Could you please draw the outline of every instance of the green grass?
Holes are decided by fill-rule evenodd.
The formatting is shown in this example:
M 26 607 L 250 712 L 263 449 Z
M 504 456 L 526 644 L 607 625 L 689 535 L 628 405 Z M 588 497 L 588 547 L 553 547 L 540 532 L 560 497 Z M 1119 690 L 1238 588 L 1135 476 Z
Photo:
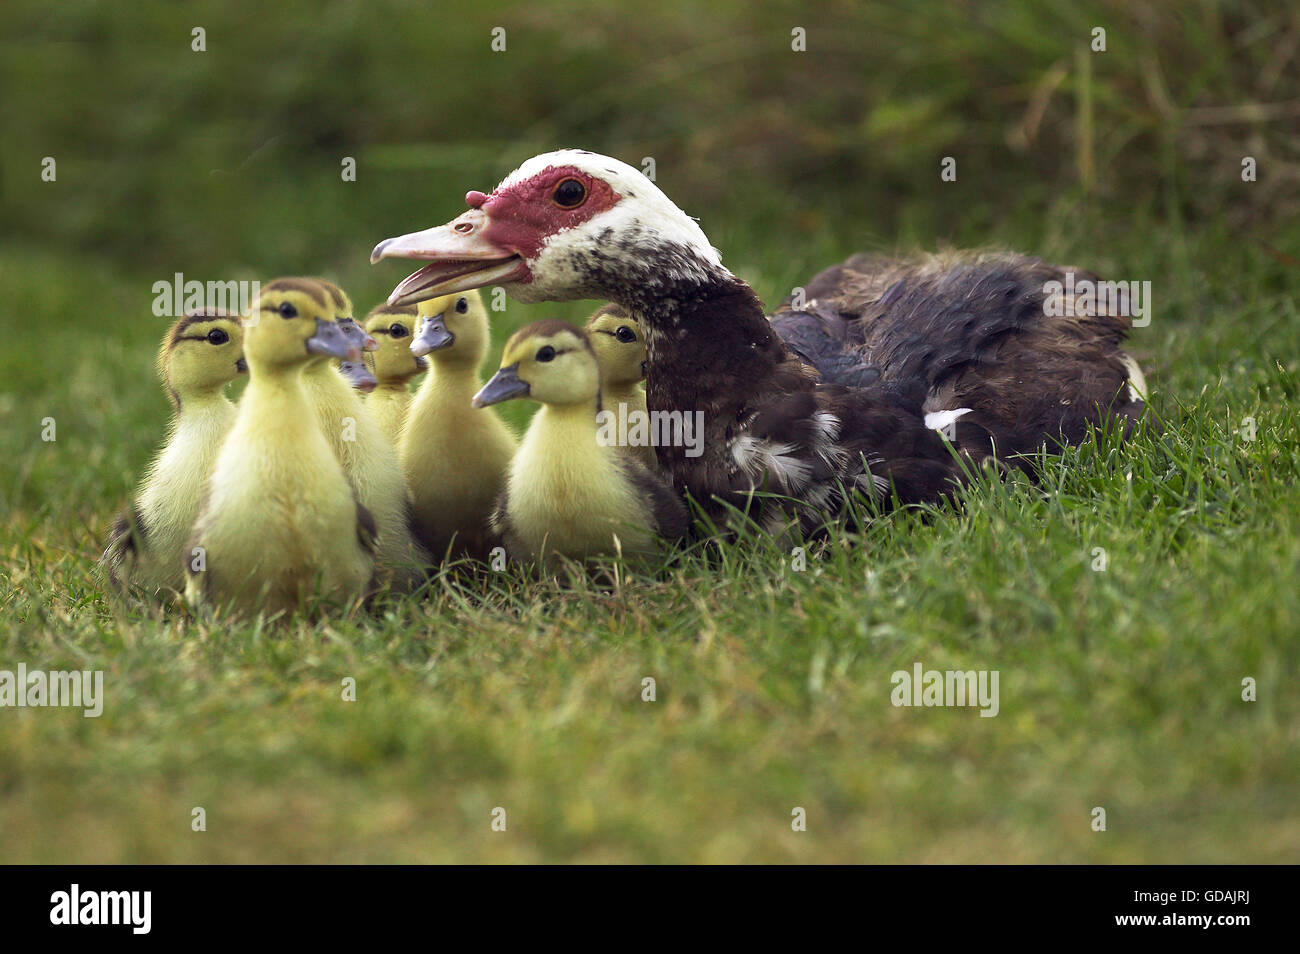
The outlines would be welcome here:
M 439 21 L 463 68 L 438 76 L 422 11 L 398 5 L 371 19 L 352 3 L 330 4 L 303 47 L 287 43 L 306 22 L 288 16 L 246 36 L 222 9 L 149 13 L 132 31 L 89 2 L 73 21 L 16 16 L 3 67 L 39 78 L 5 101 L 4 183 L 14 234 L 0 242 L 5 345 L 0 357 L 0 669 L 103 669 L 107 703 L 98 720 L 71 710 L 0 710 L 0 862 L 555 861 L 1288 862 L 1300 857 L 1300 365 L 1300 233 L 1279 124 L 1179 125 L 1184 109 L 1294 99 L 1294 75 L 1255 89 L 1271 58 L 1264 15 L 1205 5 L 1178 21 L 1122 18 L 1123 5 L 997 5 L 970 31 L 941 3 L 930 17 L 844 4 L 809 36 L 835 47 L 790 69 L 774 57 L 794 13 L 776 4 L 761 22 L 728 4 L 713 22 L 672 3 L 598 42 L 604 24 L 517 9 Z M 164 322 L 151 316 L 152 284 L 178 270 L 202 279 L 327 272 L 369 308 L 404 272 L 365 264 L 376 239 L 451 217 L 465 188 L 486 186 L 525 156 L 559 142 L 660 159 L 660 179 L 769 304 L 818 269 L 860 248 L 973 243 L 1015 247 L 1153 285 L 1155 320 L 1131 339 L 1152 386 L 1154 427 L 1123 445 L 1106 436 L 1044 462 L 1041 482 L 977 483 L 957 508 L 897 512 L 812 547 L 805 573 L 768 540 L 752 539 L 654 571 L 623 570 L 616 587 L 492 578 L 476 590 L 439 578 L 426 598 L 390 601 L 370 616 L 273 627 L 208 625 L 160 608 L 114 609 L 93 565 L 108 525 L 161 437 L 168 409 L 151 367 Z M 1073 65 L 1078 31 L 1110 23 L 1112 51 L 1092 68 L 1096 189 L 1076 187 L 1075 77 L 1048 103 L 1036 146 L 1009 154 L 1004 141 L 1052 64 Z M 890 674 L 920 661 L 928 669 L 998 669 L 1001 713 L 892 707 Z M 500 15 L 516 50 L 492 73 L 465 51 Z M 197 16 L 217 42 L 203 65 L 159 52 Z M 581 317 L 587 303 L 509 308 L 493 339 L 542 316 Z M 1260 190 L 1233 181 L 1244 141 L 1262 157 Z M 25 184 L 46 153 L 61 155 L 59 184 Z M 337 183 L 337 155 L 362 157 L 355 192 Z M 936 155 L 960 155 L 960 181 L 938 189 Z M 1161 76 L 1172 114 L 1143 98 L 1151 75 Z M 207 809 L 207 832 L 190 831 L 193 807 Z M 807 832 L 791 831 L 793 807 L 807 809 Z M 1107 831 L 1090 830 L 1093 807 L 1107 809 Z M 507 809 L 507 832 L 490 829 L 494 807 Z M 1257 702 L 1241 701 L 1243 678 L 1257 680 Z M 657 701 L 641 701 L 643 678 L 656 679 Z M 44 418 L 55 418 L 57 441 L 40 440 Z M 344 678 L 357 680 L 357 701 L 341 700 Z M 270 63 L 261 84 L 244 67 Z
M 1161 275 L 1156 286 L 1200 286 L 1194 310 L 1164 309 L 1135 342 L 1149 369 L 1164 430 L 1121 445 L 1105 438 L 1046 461 L 1042 484 L 982 482 L 957 510 L 887 515 L 860 537 L 836 534 L 796 573 L 787 553 L 757 539 L 607 588 L 495 579 L 478 597 L 441 579 L 428 599 L 395 601 L 370 618 L 274 628 L 207 626 L 156 610 L 114 615 L 92 566 L 103 527 L 157 438 L 166 411 L 150 375 L 150 323 L 103 320 L 50 290 L 75 281 L 65 262 L 11 250 L 4 255 L 19 313 L 60 315 L 57 350 L 28 323 L 6 359 L 4 618 L 0 658 L 11 667 L 104 669 L 108 704 L 97 721 L 66 710 L 6 710 L 0 740 L 0 826 L 5 861 L 607 861 L 1285 861 L 1300 848 L 1296 678 L 1300 613 L 1300 420 L 1296 278 L 1248 248 L 1233 250 L 1216 235 L 1189 247 L 1195 270 L 1163 274 L 1159 251 L 1140 241 L 1121 251 L 1133 274 Z M 890 674 L 919 660 L 928 668 L 1000 670 L 1001 714 L 985 720 L 971 710 L 892 708 Z M 147 292 L 91 265 L 88 279 L 109 310 Z M 58 421 L 57 443 L 37 440 L 43 416 Z M 208 810 L 208 832 L 189 831 L 191 807 Z M 792 807 L 808 809 L 808 832 L 790 831 Z M 1107 808 L 1108 831 L 1089 830 L 1092 807 Z M 1258 702 L 1241 702 L 1241 679 L 1257 679 Z M 490 830 L 493 807 L 507 808 L 508 832 Z M 341 701 L 341 679 L 357 679 L 357 702 Z M 640 701 L 643 677 L 657 680 L 657 701 Z M 1258 423 L 1253 443 L 1236 433 L 1247 415 Z M 1107 570 L 1093 572 L 1093 547 L 1106 548 Z

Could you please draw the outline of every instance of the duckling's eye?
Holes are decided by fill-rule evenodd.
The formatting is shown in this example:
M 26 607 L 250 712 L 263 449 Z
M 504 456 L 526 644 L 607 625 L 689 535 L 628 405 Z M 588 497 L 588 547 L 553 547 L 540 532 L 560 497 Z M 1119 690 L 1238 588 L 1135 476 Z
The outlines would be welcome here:
M 636 336 L 632 329 L 628 326 L 620 326 L 615 333 L 617 340 L 624 343 L 631 343 L 636 341 Z
M 394 323 L 388 328 L 389 333 L 392 338 L 402 338 L 408 335 L 408 329 L 403 325 L 399 323 Z
M 227 332 L 221 329 L 211 329 L 206 336 L 208 342 L 214 345 L 221 345 L 226 343 L 230 340 Z
M 555 358 L 556 352 L 552 346 L 547 345 L 538 350 L 535 357 L 537 361 L 544 362 L 549 362 Z
M 295 306 L 286 301 L 281 303 L 277 310 L 281 317 L 288 319 L 296 317 L 298 312 Z
M 552 201 L 559 206 L 566 209 L 572 209 L 578 207 L 585 201 L 587 194 L 586 188 L 579 180 L 569 177 L 557 184 L 552 195 Z
M 455 307 L 455 312 L 462 314 L 466 313 L 468 310 L 468 300 L 462 297 L 457 300 Z

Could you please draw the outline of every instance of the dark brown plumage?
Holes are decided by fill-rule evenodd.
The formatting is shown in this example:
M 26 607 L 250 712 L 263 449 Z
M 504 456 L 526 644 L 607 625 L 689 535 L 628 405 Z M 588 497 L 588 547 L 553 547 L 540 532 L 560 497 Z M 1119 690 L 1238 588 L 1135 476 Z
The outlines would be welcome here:
M 688 491 L 716 518 L 735 507 L 772 529 L 793 511 L 810 528 L 841 507 L 845 492 L 862 491 L 875 498 L 896 495 L 905 504 L 937 499 L 960 483 L 962 469 L 940 436 L 925 425 L 920 403 L 901 389 L 873 383 L 861 388 L 821 383 L 817 370 L 790 353 L 765 316 L 754 291 L 730 275 L 685 293 L 667 286 L 661 299 L 633 304 L 632 311 L 653 329 L 647 335 L 652 357 L 647 380 L 647 402 L 650 407 L 703 413 L 703 454 L 691 458 L 681 446 L 659 446 L 659 460 L 678 488 Z M 755 489 L 787 499 L 781 502 L 752 495 Z M 628 294 L 629 299 L 645 297 L 643 291 Z
M 789 298 L 773 318 L 773 327 L 829 380 L 849 384 L 853 369 L 868 368 L 921 403 L 925 413 L 968 407 L 955 432 L 959 446 L 979 435 L 992 436 L 1000 459 L 1033 452 L 1043 446 L 1080 441 L 1091 426 L 1114 418 L 1129 430 L 1140 416 L 1144 405 L 1128 388 L 1129 372 L 1120 346 L 1132 322 L 1127 317 L 1108 313 L 1049 318 L 1044 309 L 1048 282 L 1064 282 L 1066 271 L 1073 271 L 1077 281 L 1096 281 L 1096 275 L 1012 253 L 962 253 L 907 259 L 860 255 L 817 275 L 806 285 L 806 307 L 796 312 Z

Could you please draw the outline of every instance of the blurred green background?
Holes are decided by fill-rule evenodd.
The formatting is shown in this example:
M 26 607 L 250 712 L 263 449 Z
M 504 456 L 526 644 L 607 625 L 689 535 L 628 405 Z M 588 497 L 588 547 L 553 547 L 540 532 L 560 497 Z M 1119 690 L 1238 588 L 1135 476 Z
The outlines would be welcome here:
M 1300 4 L 1280 2 L 997 2 L 425 3 L 5 2 L 0 10 L 0 324 L 0 665 L 105 668 L 112 697 L 100 723 L 73 712 L 0 712 L 0 860 L 985 860 L 1193 861 L 1294 860 L 1297 850 L 1300 519 L 1297 358 L 1300 340 Z M 1044 492 L 993 485 L 972 491 L 959 517 L 882 519 L 855 548 L 823 553 L 816 573 L 786 574 L 783 551 L 756 545 L 612 592 L 525 586 L 475 602 L 441 591 L 372 619 L 301 626 L 274 640 L 259 628 L 210 629 L 158 610 L 113 613 L 92 566 L 106 528 L 162 436 L 169 409 L 152 366 L 165 321 L 152 315 L 153 282 L 322 274 L 340 281 L 367 310 L 406 273 L 400 263 L 367 264 L 378 239 L 446 221 L 530 155 L 568 145 L 656 163 L 657 180 L 771 306 L 816 271 L 860 249 L 1010 246 L 1121 279 L 1153 282 L 1154 321 L 1131 337 L 1167 432 L 1117 448 L 1093 445 L 1050 465 Z M 992 720 L 888 708 L 888 671 L 922 658 L 928 665 L 1005 669 L 1003 716 Z M 581 317 L 585 303 L 509 307 L 493 337 L 543 316 Z M 187 837 L 190 806 L 207 803 L 222 821 L 206 839 Z M 519 806 L 511 840 L 486 833 L 488 809 Z M 362 676 L 365 704 L 339 709 L 339 675 Z M 662 677 L 663 711 L 636 701 L 646 671 Z M 1112 834 L 1089 831 L 1089 808 L 1112 807 Z M 810 806 L 810 831 L 791 836 L 789 805 Z M 1088 571 L 1098 540 L 1112 551 L 1112 572 Z M 1258 706 L 1238 700 L 1242 675 L 1259 677 Z M 957 182 L 940 182 L 942 157 L 957 159 Z M 43 157 L 57 159 L 57 182 L 40 180 Z M 57 420 L 58 442 L 39 440 L 44 418 Z M 1241 181 L 1244 156 L 1257 161 L 1257 181 Z M 340 178 L 344 157 L 357 159 L 356 182 Z M 1106 29 L 1106 52 L 1090 51 L 1094 28 Z M 206 52 L 191 51 L 193 28 L 205 29 Z M 791 50 L 793 28 L 806 30 L 806 52 Z
M 153 283 L 178 273 L 203 281 L 321 273 L 343 283 L 363 311 L 379 302 L 405 273 L 400 262 L 369 267 L 368 251 L 381 238 L 442 222 L 461 211 L 466 189 L 488 189 L 526 157 L 566 145 L 606 152 L 638 165 L 652 156 L 661 188 L 701 222 L 728 264 L 773 304 L 816 271 L 856 250 L 969 245 L 1010 245 L 1126 279 L 1152 280 L 1162 315 L 1203 315 L 1202 287 L 1165 278 L 1193 268 L 1230 293 L 1245 270 L 1223 250 L 1249 255 L 1277 291 L 1300 254 L 1300 72 L 1295 5 L 1259 3 L 1000 2 L 659 4 L 332 2 L 314 4 L 72 2 L 56 6 L 10 1 L 0 13 L 0 170 L 5 230 L 0 245 L 0 319 L 27 322 L 32 309 L 91 310 L 102 357 L 84 401 L 50 395 L 61 420 L 90 413 L 89 430 L 119 430 L 135 409 L 109 415 L 102 380 L 118 365 L 127 376 L 149 375 L 163 321 L 152 316 Z M 10 348 L 0 358 L 0 387 L 17 396 L 42 391 L 49 368 Z M 124 492 L 155 438 L 142 432 L 111 446 Z M 510 308 L 496 335 L 540 316 L 580 317 L 585 304 Z M 1259 164 L 1257 182 L 1241 182 L 1241 159 L 1248 154 Z M 957 159 L 958 181 L 939 182 L 944 156 Z M 143 390 L 155 416 L 166 414 L 161 391 Z M 45 156 L 57 160 L 57 182 L 39 178 Z M 356 182 L 342 181 L 343 158 L 357 160 Z M 1105 29 L 1106 52 L 1090 51 L 1096 27 Z M 1155 330 L 1134 343 L 1148 361 Z M 792 50 L 794 28 L 805 30 L 806 52 Z M 192 50 L 194 28 L 203 28 L 206 53 Z M 495 28 L 505 29 L 505 51 L 491 49 Z
M 1225 221 L 1265 239 L 1295 217 L 1300 168 L 1300 84 L 1294 5 L 1258 3 L 1003 2 L 658 4 L 334 2 L 311 4 L 73 2 L 58 4 L 6 3 L 3 15 L 3 189 L 7 231 L 26 246 L 105 258 L 142 276 L 239 271 L 258 276 L 324 270 L 340 274 L 365 297 L 378 297 L 393 276 L 366 268 L 366 253 L 377 239 L 457 214 L 466 188 L 488 188 L 526 156 L 561 146 L 579 146 L 638 162 L 652 155 L 664 191 L 702 220 L 720 247 L 765 245 L 814 268 L 839 246 L 934 240 L 986 244 L 1024 211 L 1040 230 L 1123 229 L 1151 215 L 1192 227 Z M 959 182 L 940 185 L 937 167 L 945 154 L 958 158 Z M 1259 182 L 1240 182 L 1241 156 L 1257 157 Z M 1097 26 L 1106 28 L 1107 52 L 1083 56 Z M 58 183 L 40 182 L 40 159 L 58 159 Z M 340 160 L 358 161 L 357 182 L 341 182 Z M 207 53 L 190 50 L 193 27 L 206 29 Z M 790 50 L 795 26 L 806 29 L 807 52 Z M 505 29 L 507 50 L 492 52 L 491 29 Z

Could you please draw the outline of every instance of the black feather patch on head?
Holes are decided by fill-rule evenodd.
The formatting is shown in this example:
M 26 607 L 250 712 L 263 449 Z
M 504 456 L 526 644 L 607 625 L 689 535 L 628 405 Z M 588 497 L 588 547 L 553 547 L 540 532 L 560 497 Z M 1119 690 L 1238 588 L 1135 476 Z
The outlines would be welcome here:
M 414 304 L 393 306 L 385 303 L 375 307 L 366 315 L 363 321 L 368 322 L 370 318 L 379 315 L 398 315 L 411 317 L 418 316 L 418 307 Z
M 277 292 L 297 292 L 305 294 L 323 308 L 330 307 L 330 302 L 327 298 L 328 293 L 323 283 L 313 279 L 291 278 L 280 278 L 262 286 L 260 290 L 262 295 Z M 340 307 L 341 303 L 334 306 Z
M 559 319 L 543 319 L 526 326 L 517 331 L 511 338 L 511 343 L 518 343 L 528 338 L 537 337 L 547 338 L 566 332 L 575 336 L 586 350 L 594 355 L 589 336 L 584 330 Z
M 194 309 L 189 311 L 171 327 L 164 351 L 171 351 L 179 341 L 190 336 L 186 335 L 187 330 L 196 324 L 223 318 L 238 320 L 238 316 L 233 315 L 226 311 L 218 309 Z

